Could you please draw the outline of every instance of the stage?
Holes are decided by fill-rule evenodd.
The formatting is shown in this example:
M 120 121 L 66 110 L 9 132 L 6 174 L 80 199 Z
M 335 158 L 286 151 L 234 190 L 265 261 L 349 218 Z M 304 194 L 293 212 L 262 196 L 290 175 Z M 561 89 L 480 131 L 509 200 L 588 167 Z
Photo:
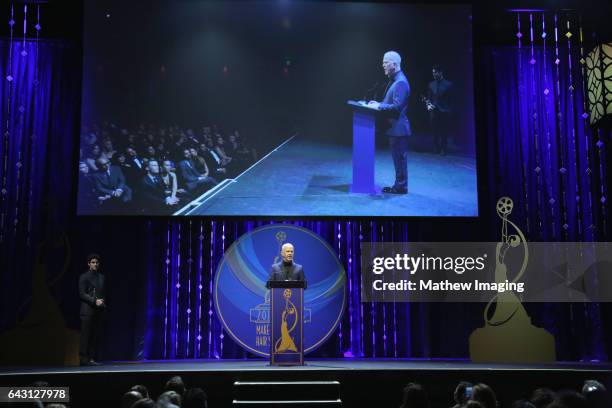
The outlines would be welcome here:
M 305 140 L 298 135 L 287 140 L 233 179 L 227 179 L 175 213 L 177 215 L 258 216 L 276 216 L 296 214 L 319 216 L 459 216 L 471 217 L 478 215 L 476 164 L 475 158 L 456 154 L 441 156 L 433 153 L 410 150 L 408 154 L 408 195 L 378 194 L 374 195 L 351 193 L 352 177 L 352 147 L 329 143 L 324 143 Z M 389 150 L 385 148 L 376 151 L 375 170 L 375 180 L 378 187 L 393 185 L 395 176 L 393 163 Z
M 155 397 L 160 394 L 164 383 L 171 375 L 181 375 L 188 387 L 202 387 L 209 396 L 209 407 L 252 406 L 275 406 L 274 401 L 293 401 L 293 406 L 392 407 L 400 405 L 402 388 L 409 382 L 422 383 L 429 394 L 432 408 L 453 406 L 452 392 L 459 381 L 483 382 L 493 387 L 503 407 L 517 399 L 526 397 L 537 387 L 549 387 L 555 390 L 567 388 L 579 390 L 586 379 L 595 379 L 610 387 L 612 383 L 612 365 L 596 363 L 515 364 L 478 364 L 467 361 L 396 359 L 329 359 L 308 361 L 304 367 L 272 367 L 264 360 L 199 360 L 131 362 L 109 362 L 99 367 L 2 367 L 0 374 L 0 385 L 5 386 L 24 386 L 40 380 L 48 381 L 51 386 L 69 386 L 72 399 L 71 407 L 100 407 L 117 406 L 121 395 L 133 384 L 144 384 Z

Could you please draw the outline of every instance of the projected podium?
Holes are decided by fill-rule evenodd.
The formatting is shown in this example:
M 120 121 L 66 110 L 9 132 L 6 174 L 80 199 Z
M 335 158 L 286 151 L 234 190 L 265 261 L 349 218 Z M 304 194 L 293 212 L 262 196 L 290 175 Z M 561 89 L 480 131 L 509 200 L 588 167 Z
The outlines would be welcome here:
M 270 302 L 271 342 L 270 361 L 271 365 L 304 365 L 303 350 L 303 297 L 304 289 L 306 285 L 306 281 L 269 281 L 268 286 L 270 289 Z
M 351 108 L 353 112 L 353 153 L 352 157 L 353 169 L 353 182 L 350 191 L 354 193 L 360 193 L 375 194 L 378 192 L 375 183 L 375 130 L 376 114 L 381 110 L 369 107 L 365 103 L 350 100 L 347 103 Z

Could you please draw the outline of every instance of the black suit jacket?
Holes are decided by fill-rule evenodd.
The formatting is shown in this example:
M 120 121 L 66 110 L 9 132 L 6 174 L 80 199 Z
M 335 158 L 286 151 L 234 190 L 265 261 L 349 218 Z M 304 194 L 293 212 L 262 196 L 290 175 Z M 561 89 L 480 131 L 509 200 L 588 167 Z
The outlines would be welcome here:
M 79 296 L 81 301 L 80 312 L 80 316 L 93 316 L 105 307 L 95 306 L 95 299 L 105 299 L 105 276 L 99 272 L 88 271 L 79 276 Z
M 146 213 L 153 214 L 160 214 L 169 213 L 171 207 L 166 204 L 166 198 L 165 185 L 160 177 L 156 177 L 155 181 L 150 179 L 149 175 L 145 175 L 142 179 L 141 186 L 141 194 L 142 206 Z
M 410 88 L 408 80 L 402 71 L 398 71 L 391 80 L 382 102 L 380 104 L 379 109 L 384 113 L 380 116 L 386 120 L 386 128 L 385 135 L 390 136 L 411 136 L 411 129 L 407 114 L 408 98 L 410 94 Z
M 79 212 L 89 213 L 93 211 L 97 203 L 96 196 L 96 191 L 92 177 L 88 175 L 84 175 L 79 172 L 78 198 Z
M 270 272 L 268 281 L 283 281 L 288 280 L 301 281 L 305 281 L 305 276 L 304 271 L 302 265 L 295 263 L 288 267 L 284 266 L 282 261 L 272 265 Z
M 202 157 L 205 159 L 210 171 L 211 167 L 215 170 L 215 171 L 222 167 L 220 161 L 216 160 L 214 155 L 211 153 L 210 149 L 208 149 L 204 152 L 202 152 Z
M 143 165 L 143 161 L 139 158 L 138 159 L 141 165 L 140 168 L 136 163 L 135 159 L 130 157 L 126 162 L 129 166 L 122 166 L 121 168 L 127 180 L 128 186 L 136 186 L 140 181 L 142 177 L 146 172 Z
M 142 179 L 141 185 L 142 189 L 141 193 L 142 193 L 143 198 L 156 205 L 165 205 L 166 194 L 165 193 L 165 185 L 162 180 L 159 176 L 155 177 L 155 180 L 152 180 L 149 175 L 145 175 Z
M 194 166 L 189 160 L 186 159 L 179 162 L 179 169 L 183 179 L 185 183 L 189 189 L 193 189 L 197 187 L 198 180 L 202 175 L 196 170 Z
M 121 169 L 117 166 L 110 166 L 110 175 L 107 174 L 107 172 L 101 171 L 94 173 L 93 177 L 97 191 L 103 194 L 112 194 L 113 191 L 117 189 L 128 190 L 125 183 L 125 178 Z
M 435 116 L 435 112 L 451 113 L 453 107 L 452 104 L 452 82 L 445 79 L 441 79 L 440 81 L 433 81 L 429 83 L 428 90 L 428 96 L 431 101 L 435 106 L 434 114 Z

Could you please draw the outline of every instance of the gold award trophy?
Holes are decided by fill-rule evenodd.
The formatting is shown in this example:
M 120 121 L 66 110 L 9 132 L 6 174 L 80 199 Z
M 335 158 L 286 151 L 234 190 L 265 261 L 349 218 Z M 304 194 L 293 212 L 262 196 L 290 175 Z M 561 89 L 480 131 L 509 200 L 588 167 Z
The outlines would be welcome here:
M 555 344 L 554 337 L 545 330 L 531 324 L 531 320 L 517 295 L 511 291 L 495 294 L 484 310 L 484 316 L 485 326 L 474 331 L 469 338 L 470 357 L 473 362 L 555 362 Z M 508 197 L 502 197 L 497 202 L 496 208 L 497 214 L 502 220 L 502 234 L 501 241 L 496 245 L 495 268 L 495 279 L 497 283 L 504 283 L 508 278 L 508 268 L 504 259 L 509 251 L 523 249 L 523 258 L 517 274 L 511 282 L 517 282 L 524 274 L 527 266 L 529 253 L 526 240 L 519 227 L 507 218 L 513 210 L 513 201 Z M 508 234 L 509 225 L 515 230 L 516 234 Z

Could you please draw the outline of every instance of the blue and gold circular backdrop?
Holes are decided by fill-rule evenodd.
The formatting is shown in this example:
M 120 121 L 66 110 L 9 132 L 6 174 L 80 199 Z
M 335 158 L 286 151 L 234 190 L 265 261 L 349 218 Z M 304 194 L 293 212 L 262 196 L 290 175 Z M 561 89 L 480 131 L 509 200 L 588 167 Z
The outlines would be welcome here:
M 270 313 L 269 292 L 265 287 L 272 264 L 280 261 L 280 249 L 283 243 L 293 243 L 295 250 L 294 262 L 303 265 L 308 287 L 304 293 L 304 349 L 305 353 L 315 350 L 331 335 L 341 320 L 346 302 L 346 274 L 335 253 L 328 243 L 308 229 L 289 225 L 270 225 L 261 227 L 243 235 L 226 251 L 217 271 L 214 284 L 214 301 L 217 313 L 224 328 L 234 341 L 247 350 L 260 356 L 269 357 L 270 351 L 270 333 L 269 321 Z

